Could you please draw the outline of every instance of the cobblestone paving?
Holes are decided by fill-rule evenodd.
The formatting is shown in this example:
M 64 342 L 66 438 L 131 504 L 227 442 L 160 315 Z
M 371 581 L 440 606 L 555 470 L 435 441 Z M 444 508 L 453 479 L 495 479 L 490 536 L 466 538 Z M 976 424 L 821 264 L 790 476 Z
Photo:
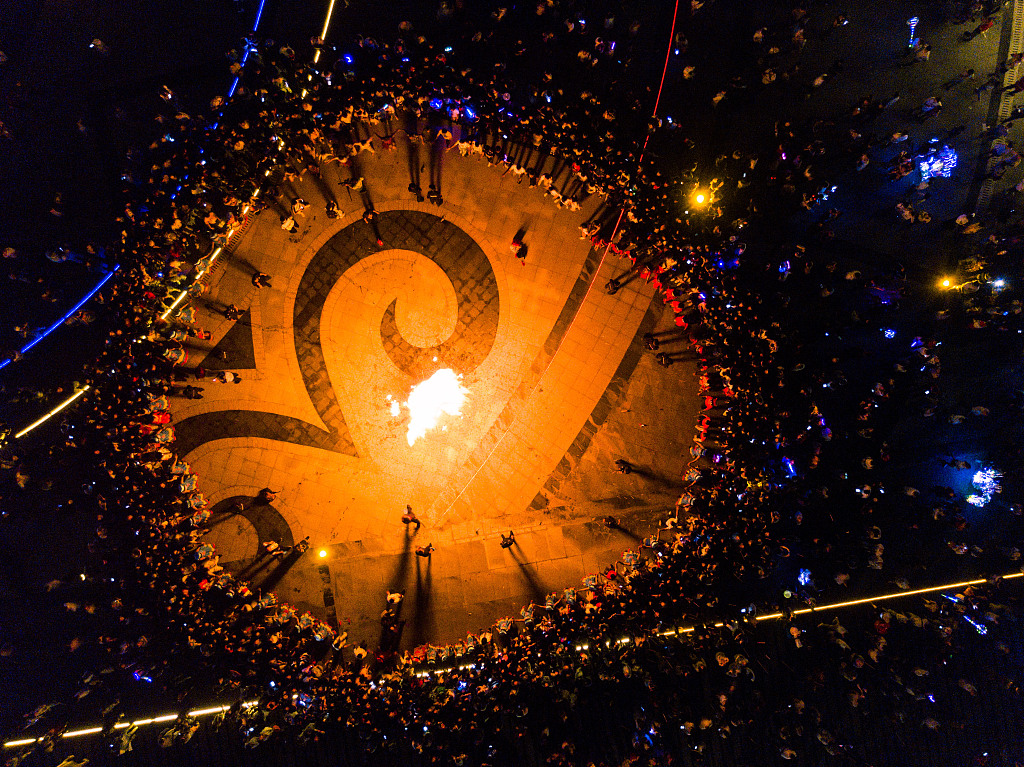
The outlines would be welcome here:
M 458 317 L 451 337 L 442 344 L 425 348 L 413 346 L 402 337 L 395 320 L 397 299 L 391 302 L 381 321 L 381 337 L 385 351 L 398 368 L 419 381 L 441 368 L 449 367 L 460 373 L 471 373 L 485 359 L 493 344 L 498 325 L 499 297 L 493 269 L 479 245 L 463 231 L 444 219 L 417 211 L 398 210 L 382 213 L 377 221 L 380 235 L 386 247 L 412 251 L 430 258 L 445 272 L 456 292 Z M 313 402 L 324 421 L 337 434 L 348 434 L 348 428 L 333 392 L 323 355 L 321 337 L 321 317 L 329 292 L 351 267 L 368 255 L 379 251 L 372 228 L 363 221 L 348 226 L 329 240 L 308 265 L 299 287 L 294 312 L 294 329 L 296 350 L 302 375 Z
M 627 267 L 580 241 L 577 227 L 602 204 L 589 199 L 580 213 L 560 212 L 541 192 L 502 176 L 500 169 L 449 154 L 442 158 L 446 202 L 440 208 L 411 201 L 405 191 L 412 168 L 402 148 L 359 163 L 378 215 L 373 223 L 363 221 L 362 199 L 333 191 L 342 215 L 333 221 L 322 214 L 322 186 L 304 182 L 288 193 L 312 201 L 296 235 L 281 231 L 273 214 L 258 216 L 211 279 L 205 322 L 214 332 L 207 367 L 214 369 L 216 350 L 229 347 L 228 370 L 253 360 L 240 385 L 207 385 L 204 401 L 176 401 L 177 448 L 200 471 L 202 489 L 222 515 L 210 536 L 228 567 L 249 576 L 259 541 L 310 538 L 311 553 L 255 567 L 252 582 L 373 642 L 384 588 L 409 591 L 406 643 L 455 638 L 613 561 L 632 538 L 610 534 L 594 522 L 608 501 L 639 531 L 664 507 L 684 459 L 645 464 L 648 471 L 626 478 L 608 471 L 609 453 L 642 458 L 655 448 L 629 449 L 622 439 L 682 440 L 676 426 L 634 435 L 644 402 L 629 402 L 663 373 L 644 361 L 640 385 L 630 383 L 642 356 L 641 335 L 663 317 L 650 286 L 635 280 L 610 297 L 601 287 Z M 393 417 L 386 406 L 441 366 L 460 372 L 471 396 L 461 418 L 450 419 L 410 447 L 405 440 L 406 416 Z M 264 485 L 283 491 L 266 521 L 249 505 L 243 517 L 230 513 L 231 501 L 252 498 Z M 225 322 L 215 308 L 230 302 L 248 311 L 251 328 Z M 405 503 L 411 503 L 425 524 L 414 536 L 397 520 Z M 508 243 L 524 230 L 529 253 L 524 264 L 511 255 Z M 427 563 L 411 556 L 412 546 L 430 541 L 439 549 Z M 249 278 L 256 269 L 273 275 L 272 289 L 254 290 Z M 516 530 L 515 551 L 501 550 L 499 531 Z M 683 444 L 655 450 L 669 457 L 686 453 Z M 322 181 L 333 188 L 336 170 L 331 166 Z

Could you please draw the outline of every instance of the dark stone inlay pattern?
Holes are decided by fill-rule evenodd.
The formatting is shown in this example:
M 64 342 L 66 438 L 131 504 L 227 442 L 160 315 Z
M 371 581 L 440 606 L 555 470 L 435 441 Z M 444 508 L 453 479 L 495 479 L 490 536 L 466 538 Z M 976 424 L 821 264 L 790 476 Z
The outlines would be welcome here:
M 238 495 L 223 499 L 212 507 L 211 528 L 230 518 L 220 516 L 230 510 L 236 502 L 242 502 L 243 510 L 239 513 L 249 521 L 255 529 L 260 543 L 272 540 L 277 541 L 281 546 L 286 548 L 294 545 L 294 537 L 290 526 L 278 510 L 269 504 L 254 504 L 254 497 Z
M 356 455 L 354 447 L 346 431 L 344 436 L 321 429 L 306 422 L 292 417 L 258 411 L 236 410 L 225 410 L 192 416 L 175 423 L 175 449 L 179 456 L 185 456 L 206 442 L 230 438 L 255 437 L 321 448 L 328 451 Z
M 490 352 L 497 332 L 499 309 L 499 296 L 496 278 L 487 256 L 473 238 L 452 223 L 434 215 L 417 211 L 398 210 L 379 214 L 376 225 L 385 248 L 415 251 L 431 259 L 443 270 L 453 285 L 457 300 L 457 317 L 454 331 L 448 340 L 437 346 L 424 348 L 414 346 L 401 337 L 395 319 L 396 299 L 386 310 L 381 322 L 381 336 L 384 349 L 398 368 L 413 378 L 420 379 L 443 367 L 450 367 L 460 373 L 468 374 L 481 364 Z M 324 359 L 320 331 L 321 314 L 329 292 L 347 270 L 363 259 L 379 251 L 373 227 L 361 221 L 353 223 L 336 234 L 318 251 L 303 274 L 294 311 L 294 336 L 300 368 L 312 401 L 318 412 L 331 430 L 348 435 L 348 429 L 334 393 Z
M 324 429 L 291 417 L 256 411 L 230 410 L 193 416 L 175 424 L 177 453 L 184 456 L 205 442 L 232 437 L 257 437 L 310 446 L 354 456 L 358 454 L 333 389 L 323 353 L 320 325 L 327 296 L 349 268 L 379 251 L 373 227 L 359 220 L 339 231 L 314 256 L 301 278 L 294 309 L 294 338 L 300 371 L 311 401 L 328 428 Z M 403 340 L 395 322 L 396 299 L 386 310 L 381 322 L 382 344 L 395 365 L 412 377 L 421 378 L 446 365 L 466 375 L 474 370 L 489 355 L 498 329 L 499 296 L 496 278 L 488 258 L 474 239 L 452 223 L 426 212 L 398 210 L 379 214 L 376 225 L 385 248 L 415 251 L 433 260 L 451 280 L 457 298 L 458 314 L 454 331 L 447 341 L 434 347 L 418 348 Z M 229 360 L 225 368 L 237 367 Z
M 239 370 L 256 368 L 254 345 L 252 333 L 252 321 L 250 311 L 246 310 L 243 314 L 227 332 L 218 344 L 208 352 L 202 363 L 203 368 L 213 370 Z M 221 352 L 226 353 L 226 359 L 222 358 Z
M 653 329 L 664 307 L 660 303 L 652 301 L 643 317 L 634 337 L 607 387 L 589 417 L 559 463 L 549 476 L 543 488 L 531 503 L 529 509 L 538 510 L 548 507 L 548 497 L 545 492 L 557 495 L 560 484 L 578 464 L 599 429 L 606 421 L 613 408 L 616 399 L 621 398 L 633 373 L 641 358 L 644 350 L 643 336 Z
M 560 347 L 563 339 L 587 294 L 588 288 L 602 260 L 602 253 L 592 247 L 571 290 L 548 336 L 532 362 L 529 369 L 491 427 L 464 463 L 463 470 L 476 471 L 487 459 L 501 435 L 509 429 Z M 460 491 L 449 486 L 434 503 L 434 509 L 452 504 Z

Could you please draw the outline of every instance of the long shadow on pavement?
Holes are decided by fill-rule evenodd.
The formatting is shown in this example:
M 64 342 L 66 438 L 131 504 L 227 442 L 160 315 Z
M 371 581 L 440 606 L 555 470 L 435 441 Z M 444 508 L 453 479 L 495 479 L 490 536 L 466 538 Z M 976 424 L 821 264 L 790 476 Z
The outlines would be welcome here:
M 413 534 L 409 533 L 411 525 L 405 525 L 405 532 L 402 551 L 399 556 L 396 568 L 388 582 L 388 590 L 392 592 L 404 590 L 409 568 L 410 560 L 413 555 L 412 548 Z
M 277 566 L 267 574 L 263 581 L 258 586 L 265 591 L 272 591 L 287 573 L 298 561 L 304 554 L 293 548 L 285 557 L 281 558 Z
M 530 591 L 532 600 L 535 602 L 543 604 L 545 595 L 545 591 L 535 575 L 533 566 L 528 562 L 520 558 L 517 545 L 508 550 L 520 569 L 520 572 Z
M 400 553 L 397 565 L 388 583 L 387 592 L 405 592 L 405 586 L 411 557 L 414 556 L 411 547 L 414 534 L 410 532 L 411 525 L 405 525 L 405 529 L 402 552 Z M 392 651 L 396 650 L 400 643 L 405 624 L 401 616 L 404 601 L 395 606 L 393 622 L 386 626 L 382 614 L 381 633 L 377 646 L 383 650 Z M 419 564 L 417 560 L 417 582 L 419 579 Z
M 628 529 L 618 525 L 617 525 L 611 529 L 619 533 L 628 538 L 635 543 L 641 543 L 643 539 L 640 535 Z
M 431 559 L 427 558 L 424 574 L 421 568 L 420 558 L 417 556 L 416 569 L 416 589 L 414 601 L 414 610 L 411 621 L 408 625 L 410 631 L 409 638 L 412 648 L 423 643 L 428 625 L 428 610 L 430 606 L 432 584 Z

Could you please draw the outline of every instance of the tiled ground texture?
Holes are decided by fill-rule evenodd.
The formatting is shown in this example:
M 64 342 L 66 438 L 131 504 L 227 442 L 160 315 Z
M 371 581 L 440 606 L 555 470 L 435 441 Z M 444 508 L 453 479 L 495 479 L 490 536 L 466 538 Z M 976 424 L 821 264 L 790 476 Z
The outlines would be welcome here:
M 310 538 L 312 549 L 302 558 L 244 571 L 258 583 L 268 578 L 284 599 L 349 628 L 353 639 L 377 640 L 385 587 L 406 589 L 404 645 L 457 638 L 591 573 L 635 543 L 627 532 L 609 533 L 597 520 L 612 512 L 634 533 L 646 534 L 677 497 L 696 411 L 692 362 L 662 368 L 641 348 L 640 335 L 649 330 L 672 332 L 671 317 L 640 280 L 609 297 L 602 286 L 628 266 L 611 255 L 593 278 L 602 256 L 580 239 L 578 226 L 600 203 L 592 198 L 577 214 L 560 210 L 537 189 L 516 182 L 498 168 L 448 152 L 443 158 L 444 206 L 416 203 L 410 193 L 406 148 L 360 157 L 360 170 L 379 216 L 376 231 L 362 220 L 362 200 L 337 184 L 348 170 L 328 165 L 322 178 L 343 214 L 333 221 L 323 214 L 323 186 L 305 178 L 295 191 L 311 202 L 295 236 L 282 231 L 272 210 L 257 218 L 210 280 L 210 291 L 200 303 L 200 323 L 214 331 L 209 347 L 227 351 L 227 361 L 211 353 L 206 367 L 239 371 L 242 384 L 205 383 L 205 400 L 174 402 L 180 447 L 201 476 L 201 487 L 219 511 L 267 486 L 282 491 L 273 508 L 250 508 L 242 515 L 217 514 L 210 536 L 233 571 L 248 566 L 260 540 Z M 405 439 L 407 416 L 391 417 L 388 396 L 404 402 L 410 386 L 444 365 L 462 373 L 470 395 L 464 412 L 410 447 Z M 409 536 L 399 517 L 408 502 L 424 522 L 418 533 Z M 248 312 L 241 320 L 228 323 L 216 309 L 231 301 Z M 508 243 L 525 228 L 526 264 L 513 257 Z M 273 288 L 258 290 L 250 285 L 253 268 L 273 275 Z M 628 457 L 640 470 L 628 476 L 612 471 L 615 458 Z M 431 541 L 437 550 L 429 561 L 413 556 L 412 547 Z M 503 551 L 498 534 L 514 528 L 518 546 Z M 190 364 L 200 363 L 207 351 L 194 348 Z

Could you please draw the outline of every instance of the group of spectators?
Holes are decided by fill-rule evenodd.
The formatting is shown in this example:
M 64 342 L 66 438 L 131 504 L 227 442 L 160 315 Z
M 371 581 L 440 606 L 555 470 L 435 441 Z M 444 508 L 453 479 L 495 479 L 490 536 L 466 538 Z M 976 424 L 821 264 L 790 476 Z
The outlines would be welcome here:
M 305 56 L 277 43 L 249 39 L 231 63 L 241 85 L 232 100 L 214 100 L 209 116 L 187 115 L 166 88 L 159 132 L 148 151 L 134 156 L 121 240 L 108 250 L 123 267 L 106 299 L 110 328 L 105 347 L 83 380 L 93 388 L 62 421 L 63 442 L 38 459 L 8 452 L 4 466 L 22 489 L 49 482 L 45 468 L 70 456 L 88 462 L 91 473 L 68 504 L 96 520 L 91 581 L 113 584 L 104 603 L 66 603 L 96 615 L 97 635 L 72 642 L 71 651 L 96 656 L 97 669 L 84 676 L 76 698 L 103 699 L 104 734 L 124 753 L 138 729 L 115 730 L 131 685 L 158 684 L 187 702 L 212 687 L 240 701 L 216 719 L 254 748 L 286 731 L 307 742 L 338 726 L 355 733 L 367 753 L 389 749 L 426 764 L 491 764 L 527 747 L 548 764 L 669 762 L 681 747 L 700 755 L 725 739 L 766 726 L 779 757 L 807 759 L 856 754 L 856 745 L 826 720 L 834 698 L 881 717 L 916 716 L 927 731 L 940 728 L 919 679 L 940 671 L 945 655 L 1012 618 L 1012 608 L 991 598 L 998 581 L 923 603 L 925 617 L 893 607 L 853 615 L 853 625 L 801 623 L 792 611 L 844 592 L 855 575 L 871 586 L 906 585 L 907 567 L 864 581 L 863 574 L 887 568 L 886 545 L 905 534 L 943 539 L 952 558 L 970 552 L 986 575 L 1008 571 L 1021 556 L 1012 546 L 968 546 L 963 508 L 940 487 L 929 494 L 889 483 L 887 432 L 909 403 L 926 418 L 942 415 L 934 394 L 941 365 L 937 339 L 891 329 L 908 284 L 899 269 L 867 275 L 820 250 L 835 216 L 814 197 L 821 185 L 805 159 L 831 151 L 862 152 L 817 132 L 780 124 L 775 147 L 718 157 L 716 179 L 698 186 L 695 169 L 671 175 L 653 152 L 686 141 L 671 124 L 645 119 L 644 93 L 616 73 L 640 28 L 616 18 L 613 3 L 586 22 L 568 5 L 542 1 L 535 8 L 499 11 L 456 28 L 444 44 L 433 44 L 404 24 L 395 43 L 363 38 L 340 52 L 315 39 Z M 196 332 L 188 302 L 167 321 L 159 318 L 183 290 L 197 296 L 212 247 L 225 244 L 247 216 L 274 214 L 293 227 L 299 180 L 312 180 L 334 204 L 322 172 L 334 159 L 350 170 L 346 186 L 360 193 L 372 222 L 372 185 L 359 174 L 359 152 L 395 150 L 398 140 L 458 152 L 504 168 L 571 211 L 599 199 L 581 234 L 629 263 L 624 279 L 654 280 L 697 359 L 697 386 L 704 405 L 675 514 L 604 570 L 456 643 L 399 652 L 395 642 L 349 644 L 346 632 L 290 607 L 224 570 L 205 536 L 212 516 L 195 475 L 176 453 L 168 396 L 187 396 L 178 381 L 186 338 Z M 822 213 L 813 244 L 767 247 L 753 240 L 756 212 L 777 192 Z M 976 327 L 1018 328 L 1021 306 L 987 286 L 964 307 Z M 788 680 L 757 642 L 756 617 L 764 609 L 780 611 L 785 658 L 805 670 Z M 70 722 L 44 705 L 29 720 L 48 729 L 41 740 L 11 757 L 14 763 L 53 746 Z M 611 731 L 624 739 L 582 738 L 580 725 L 603 709 L 617 712 Z M 198 724 L 184 713 L 159 738 L 165 747 L 191 740 Z M 977 256 L 978 273 L 1007 258 L 997 236 Z M 865 348 L 883 343 L 882 365 L 864 366 Z M 1008 673 L 1005 689 L 1017 695 L 1020 670 Z M 431 201 L 443 205 L 440 179 L 433 177 Z M 960 678 L 962 695 L 977 695 L 974 681 Z M 706 201 L 678 212 L 701 189 Z

